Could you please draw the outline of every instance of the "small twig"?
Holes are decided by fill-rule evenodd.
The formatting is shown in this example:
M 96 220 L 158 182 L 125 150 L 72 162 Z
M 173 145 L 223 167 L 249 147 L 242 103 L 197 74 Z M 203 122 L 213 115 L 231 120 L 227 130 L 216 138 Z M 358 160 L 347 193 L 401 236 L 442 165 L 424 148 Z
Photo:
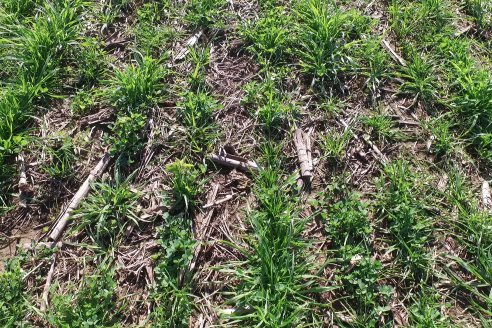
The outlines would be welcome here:
M 492 198 L 488 181 L 484 180 L 482 184 L 482 198 L 483 206 L 485 210 L 492 214 Z
M 210 156 L 210 159 L 214 162 L 221 165 L 233 168 L 240 169 L 244 171 L 253 170 L 258 170 L 259 168 L 257 164 L 255 162 L 247 160 L 239 160 L 237 156 L 225 155 L 216 155 L 214 154 Z
M 384 39 L 381 42 L 381 44 L 390 54 L 393 59 L 402 66 L 406 67 L 407 65 L 404 59 L 399 55 L 396 52 L 391 46 L 389 43 L 389 42 Z
M 45 312 L 48 305 L 48 297 L 51 284 L 55 266 L 56 259 L 56 255 L 57 254 L 53 255 L 53 258 L 50 269 L 48 273 L 46 283 L 43 290 L 40 308 L 41 312 Z
M 82 200 L 89 192 L 91 183 L 94 181 L 104 172 L 110 161 L 110 157 L 109 153 L 105 153 L 99 162 L 89 175 L 77 192 L 73 197 L 68 205 L 65 209 L 59 216 L 56 224 L 49 235 L 49 239 L 55 242 L 60 238 L 64 231 L 68 222 L 68 220 L 71 214 L 80 204 Z
M 218 205 L 227 201 L 233 198 L 234 195 L 232 194 L 230 194 L 221 199 L 214 201 L 210 203 L 208 203 L 201 208 L 206 209 L 208 209 L 207 208 Z
M 374 153 L 376 153 L 376 157 L 382 164 L 386 164 L 388 161 L 387 157 L 382 153 L 379 149 L 369 138 L 369 136 L 365 135 L 361 138 L 354 133 L 350 128 L 348 124 L 342 119 L 339 119 L 339 122 L 345 127 L 345 131 L 349 131 L 356 140 L 358 140 L 362 139 L 365 143 L 371 147 Z

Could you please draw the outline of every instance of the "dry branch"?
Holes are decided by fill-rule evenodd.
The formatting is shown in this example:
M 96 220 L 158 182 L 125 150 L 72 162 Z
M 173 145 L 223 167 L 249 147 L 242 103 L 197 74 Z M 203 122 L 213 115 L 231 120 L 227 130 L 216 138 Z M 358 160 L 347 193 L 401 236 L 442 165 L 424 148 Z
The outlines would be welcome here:
M 313 164 L 311 156 L 311 150 L 309 137 L 304 134 L 300 129 L 296 129 L 294 136 L 294 143 L 297 150 L 298 157 L 300 165 L 301 177 L 311 180 L 312 178 Z
M 491 195 L 489 183 L 485 180 L 484 179 L 482 186 L 482 200 L 484 209 L 490 213 L 492 213 L 492 197 Z
M 89 175 L 77 192 L 73 197 L 68 205 L 58 218 L 56 224 L 49 235 L 49 239 L 53 241 L 57 241 L 65 230 L 68 220 L 71 214 L 80 204 L 82 200 L 88 193 L 90 189 L 90 184 L 94 181 L 104 172 L 108 165 L 110 160 L 110 156 L 109 153 L 105 153 L 99 162 Z
M 406 67 L 407 65 L 404 59 L 396 53 L 396 52 L 391 46 L 388 41 L 387 41 L 383 39 L 381 42 L 381 44 L 389 53 L 394 60 L 402 66 Z
M 218 155 L 212 154 L 210 157 L 211 160 L 216 163 L 220 165 L 233 168 L 240 169 L 244 171 L 254 170 L 258 170 L 259 168 L 257 164 L 255 162 L 243 159 L 237 156 L 229 155 L 230 154 L 222 155 Z
M 189 50 L 189 48 L 194 46 L 198 41 L 203 33 L 202 29 L 195 34 L 188 39 L 183 46 L 178 52 L 176 56 L 173 61 L 174 62 L 178 61 L 182 59 L 188 54 Z
M 53 258 L 50 269 L 48 273 L 46 283 L 43 290 L 40 309 L 43 312 L 45 312 L 48 305 L 48 299 L 49 291 L 51 284 L 55 266 L 56 256 L 57 255 L 53 255 Z

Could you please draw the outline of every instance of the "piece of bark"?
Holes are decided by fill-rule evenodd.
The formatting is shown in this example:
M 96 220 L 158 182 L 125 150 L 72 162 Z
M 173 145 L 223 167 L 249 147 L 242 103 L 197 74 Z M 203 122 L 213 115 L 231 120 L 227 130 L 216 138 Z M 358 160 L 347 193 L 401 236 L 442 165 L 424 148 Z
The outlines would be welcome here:
M 484 180 L 482 184 L 482 200 L 484 209 L 490 213 L 492 213 L 492 198 L 488 181 Z
M 294 136 L 294 143 L 297 151 L 299 163 L 300 163 L 301 177 L 311 180 L 312 178 L 313 164 L 311 158 L 311 154 L 310 141 L 308 141 L 309 137 L 306 137 L 300 129 L 296 129 Z
M 55 242 L 59 240 L 65 229 L 69 218 L 71 214 L 80 204 L 82 200 L 89 192 L 91 183 L 97 179 L 106 169 L 110 161 L 110 157 L 109 153 L 105 153 L 94 169 L 91 172 L 65 209 L 59 216 L 56 224 L 49 234 L 49 239 Z
M 394 60 L 402 66 L 406 67 L 407 65 L 404 59 L 396 53 L 396 52 L 391 46 L 388 41 L 387 41 L 383 39 L 381 42 L 381 44 L 389 53 Z
M 243 159 L 241 161 L 238 156 L 226 155 L 218 155 L 212 154 L 210 157 L 211 160 L 217 164 L 233 168 L 240 169 L 244 171 L 257 170 L 259 169 L 258 165 L 255 162 Z

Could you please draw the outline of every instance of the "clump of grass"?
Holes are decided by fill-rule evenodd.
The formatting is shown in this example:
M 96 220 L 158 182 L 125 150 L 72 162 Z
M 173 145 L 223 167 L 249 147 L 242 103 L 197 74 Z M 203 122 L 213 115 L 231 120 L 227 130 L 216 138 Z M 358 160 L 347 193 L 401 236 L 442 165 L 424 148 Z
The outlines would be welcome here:
M 394 125 L 394 121 L 387 115 L 381 112 L 377 112 L 370 115 L 362 117 L 361 120 L 364 125 L 370 129 L 370 133 L 375 137 L 380 140 L 386 140 L 391 139 L 395 137 L 396 133 Z
M 193 65 L 193 69 L 190 73 L 188 77 L 188 82 L 192 90 L 199 91 L 203 91 L 207 89 L 206 78 L 206 70 L 210 62 L 210 48 L 204 47 L 206 48 L 190 48 L 189 53 L 189 59 Z
M 449 2 L 446 0 L 425 0 L 417 2 L 394 1 L 390 4 L 389 8 L 392 24 L 392 28 L 399 40 L 405 40 L 404 51 L 407 46 L 415 44 L 435 41 L 436 35 L 445 34 L 449 34 L 453 28 L 451 22 L 453 17 Z
M 191 26 L 198 29 L 203 29 L 213 27 L 219 28 L 223 25 L 222 21 L 222 17 L 224 13 L 227 3 L 225 0 L 191 0 L 188 4 L 187 13 L 185 17 L 185 21 Z
M 355 41 L 360 38 L 361 34 L 368 28 L 370 20 L 355 11 L 351 11 L 343 12 L 327 1 L 323 0 L 304 0 L 299 2 L 295 10 L 296 16 L 299 22 L 296 26 L 298 38 L 298 46 L 296 51 L 303 72 L 315 78 L 324 79 L 336 79 L 339 74 L 345 70 L 351 60 L 348 55 L 348 50 Z
M 386 165 L 383 170 L 383 174 L 378 183 L 378 200 L 377 205 L 379 218 L 387 223 L 390 237 L 393 244 L 392 248 L 399 263 L 417 277 L 424 279 L 428 272 L 430 259 L 426 247 L 431 240 L 432 224 L 431 217 L 426 208 L 428 194 L 423 187 L 424 180 L 416 174 L 409 162 L 399 159 Z
M 236 312 L 226 317 L 232 322 L 248 326 L 277 327 L 301 327 L 318 324 L 315 313 L 315 303 L 310 295 L 331 289 L 319 287 L 317 277 L 311 274 L 313 269 L 311 259 L 306 254 L 307 244 L 300 235 L 304 226 L 304 220 L 299 219 L 296 204 L 297 198 L 294 191 L 295 181 L 291 179 L 284 180 L 280 171 L 272 167 L 267 167 L 259 172 L 256 178 L 255 195 L 258 202 L 258 208 L 249 213 L 253 236 L 247 239 L 248 248 L 237 247 L 238 251 L 244 256 L 245 260 L 240 262 L 232 262 L 223 268 L 224 272 L 231 274 L 240 279 L 240 284 L 232 288 L 228 302 L 234 305 Z
M 492 6 L 489 1 L 483 0 L 465 0 L 464 3 L 464 8 L 467 14 L 472 17 L 479 31 L 484 31 L 488 28 L 492 27 Z
M 275 7 L 267 12 L 265 16 L 254 22 L 249 22 L 243 30 L 242 35 L 247 41 L 251 43 L 250 50 L 264 66 L 271 64 L 275 64 L 279 63 L 289 54 L 292 43 L 292 38 L 290 29 L 291 21 L 290 16 L 285 15 L 285 9 L 280 7 Z
M 0 0 L 0 8 L 3 8 L 7 13 L 12 14 L 20 18 L 32 16 L 35 14 L 35 9 L 44 2 L 40 0 Z
M 344 157 L 346 150 L 352 136 L 350 130 L 345 130 L 341 132 L 337 131 L 334 129 L 330 129 L 322 136 L 320 141 L 321 145 L 324 155 L 336 161 L 341 161 Z
M 3 327 L 11 327 L 24 326 L 26 323 L 25 317 L 28 312 L 28 305 L 24 291 L 24 285 L 22 277 L 22 271 L 20 267 L 20 263 L 18 259 L 14 258 L 7 262 L 5 270 L 0 273 L 0 290 L 2 291 L 0 294 L 0 324 Z
M 456 117 L 456 121 L 462 126 L 464 136 L 471 139 L 471 144 L 481 158 L 489 162 L 492 162 L 492 131 L 490 123 L 492 119 L 492 75 L 488 71 L 479 69 L 473 70 L 468 70 L 464 69 L 459 71 L 456 83 L 457 92 L 450 103 Z
M 177 160 L 173 163 L 167 165 L 166 169 L 171 175 L 171 185 L 174 202 L 173 211 L 177 212 L 182 211 L 191 212 L 196 207 L 198 199 L 197 198 L 202 189 L 203 181 L 200 177 L 205 168 L 198 169 L 193 164 L 189 164 L 186 160 L 180 159 L 182 160 Z
M 410 59 L 408 65 L 400 74 L 404 81 L 400 88 L 401 92 L 412 95 L 414 99 L 423 101 L 426 104 L 432 104 L 438 97 L 438 92 L 436 72 L 434 68 L 435 64 L 430 57 L 423 56 L 413 49 L 410 53 Z
M 103 49 L 104 46 L 101 41 L 94 38 L 88 38 L 77 45 L 74 56 L 76 63 L 77 69 L 75 78 L 76 86 L 80 88 L 89 89 L 98 85 L 100 81 L 104 79 L 107 73 L 108 60 L 106 52 Z
M 79 327 L 115 327 L 119 321 L 118 317 L 120 309 L 118 308 L 116 296 L 116 289 L 117 285 L 114 279 L 115 274 L 114 269 L 110 267 L 109 260 L 99 264 L 96 272 L 84 277 L 80 286 L 68 285 L 69 293 L 54 293 L 51 299 L 51 303 L 46 316 L 47 321 L 52 325 L 56 327 L 66 327 L 70 326 Z
M 93 191 L 85 200 L 82 205 L 74 214 L 74 220 L 78 223 L 74 230 L 79 231 L 84 230 L 97 245 L 104 248 L 114 246 L 120 237 L 121 230 L 129 224 L 133 224 L 138 225 L 139 219 L 137 205 L 140 195 L 132 189 L 129 183 L 129 178 L 122 180 L 120 176 L 116 174 L 114 181 L 102 182 L 94 184 Z
M 110 81 L 109 98 L 110 102 L 122 113 L 140 113 L 148 111 L 150 108 L 161 100 L 164 88 L 162 81 L 166 74 L 166 70 L 160 65 L 159 61 L 147 56 L 137 56 L 136 62 L 129 65 L 123 70 L 115 72 L 114 78 Z
M 25 142 L 24 131 L 28 124 L 29 117 L 31 110 L 30 102 L 21 97 L 13 90 L 7 90 L 1 94 L 2 98 L 0 101 L 0 153 L 5 156 L 15 154 Z
M 492 243 L 492 230 L 490 222 L 490 214 L 480 209 L 475 196 L 476 192 L 470 188 L 469 184 L 463 175 L 455 168 L 449 169 L 449 186 L 446 191 L 446 195 L 452 208 L 458 214 L 454 217 L 451 216 L 450 221 L 451 225 L 455 228 L 456 237 L 456 241 L 467 250 L 468 257 L 466 258 L 448 255 L 451 264 L 446 267 L 446 271 L 450 279 L 461 293 L 462 297 L 466 298 L 474 309 L 480 313 L 490 314 L 490 310 L 492 307 L 492 299 L 489 292 L 492 285 L 492 253 L 490 246 Z
M 163 50 L 165 49 L 166 45 L 176 37 L 177 33 L 172 27 L 162 23 L 162 22 L 165 17 L 165 12 L 159 3 L 146 3 L 141 7 L 137 9 L 137 24 L 134 26 L 133 31 L 135 38 L 136 47 L 140 52 L 150 56 L 162 57 Z
M 217 136 L 216 127 L 213 122 L 213 116 L 217 110 L 221 107 L 215 99 L 207 93 L 202 91 L 195 92 L 189 92 L 184 96 L 184 100 L 180 105 L 181 110 L 179 114 L 183 125 L 187 128 L 188 140 L 190 142 L 192 151 L 197 152 L 209 151 L 213 145 Z
M 355 54 L 357 57 L 359 62 L 361 73 L 366 79 L 365 83 L 366 87 L 373 96 L 373 97 L 378 96 L 380 88 L 390 76 L 391 61 L 387 52 L 382 49 L 381 42 L 379 38 L 370 37 L 370 38 L 366 40 L 355 50 Z
M 63 136 L 58 138 L 54 138 L 50 144 L 45 149 L 46 152 L 51 159 L 50 164 L 46 165 L 43 169 L 54 179 L 62 180 L 65 179 L 69 179 L 74 176 L 74 171 L 76 159 L 74 148 L 71 139 Z
M 34 97 L 45 94 L 52 94 L 60 87 L 59 82 L 60 67 L 62 58 L 76 41 L 79 28 L 79 19 L 78 12 L 81 6 L 79 1 L 64 0 L 54 4 L 48 2 L 40 9 L 40 14 L 33 20 L 32 24 L 19 24 L 6 27 L 11 37 L 2 39 L 1 43 L 8 47 L 13 55 L 8 58 L 21 68 L 17 78 L 30 87 L 31 96 Z
M 260 83 L 256 82 L 249 83 L 245 87 L 246 95 L 243 100 L 243 104 L 255 106 L 255 116 L 266 132 L 272 135 L 280 132 L 282 128 L 288 126 L 294 119 L 297 116 L 298 110 L 287 97 L 282 94 L 276 87 L 276 82 L 272 79 L 268 78 Z
M 438 117 L 429 121 L 425 127 L 429 132 L 432 138 L 432 144 L 431 146 L 436 155 L 441 156 L 449 155 L 459 146 L 458 138 L 452 133 L 453 123 L 446 115 L 442 117 Z

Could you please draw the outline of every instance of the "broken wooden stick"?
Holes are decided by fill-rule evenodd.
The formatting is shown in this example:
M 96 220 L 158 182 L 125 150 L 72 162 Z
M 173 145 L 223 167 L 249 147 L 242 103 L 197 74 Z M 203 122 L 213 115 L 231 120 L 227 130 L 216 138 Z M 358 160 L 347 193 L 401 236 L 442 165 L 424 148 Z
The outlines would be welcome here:
M 309 181 L 312 179 L 313 173 L 313 164 L 311 154 L 311 150 L 309 137 L 304 134 L 301 129 L 296 129 L 294 136 L 294 143 L 297 150 L 298 158 L 300 164 L 301 176 Z
M 174 62 L 178 61 L 184 58 L 188 53 L 189 52 L 189 48 L 194 46 L 199 40 L 204 31 L 200 30 L 195 34 L 190 37 L 185 43 L 181 49 L 178 52 L 173 61 Z
M 381 44 L 389 53 L 392 58 L 398 63 L 402 66 L 406 67 L 407 65 L 404 59 L 399 55 L 396 52 L 391 46 L 388 41 L 387 42 L 384 38 L 381 42 Z
M 69 218 L 71 214 L 80 204 L 82 200 L 89 192 L 91 183 L 97 179 L 106 169 L 110 161 L 110 157 L 109 153 L 105 153 L 99 162 L 89 175 L 77 192 L 73 197 L 70 202 L 64 210 L 59 216 L 54 227 L 49 235 L 49 239 L 55 242 L 58 240 L 63 233 L 66 227 Z M 55 245 L 57 243 L 52 243 Z
M 48 297 L 54 271 L 56 258 L 56 253 L 54 256 L 53 254 L 53 259 L 47 277 L 46 283 L 44 287 L 41 300 L 41 304 L 40 308 L 41 312 L 45 312 L 48 305 Z
M 258 165 L 255 162 L 240 158 L 239 156 L 229 155 L 230 154 L 221 155 L 217 155 L 213 154 L 209 157 L 212 161 L 220 165 L 233 168 L 240 169 L 244 171 L 257 170 L 259 169 Z
M 350 127 L 347 122 L 346 123 L 343 119 L 339 119 L 339 122 L 344 126 L 346 131 L 349 131 L 356 140 L 360 140 L 361 139 L 370 147 L 371 147 L 373 154 L 374 152 L 375 158 L 381 162 L 381 164 L 386 164 L 388 161 L 388 159 L 379 149 L 370 139 L 368 135 L 363 135 L 362 139 L 350 129 Z

